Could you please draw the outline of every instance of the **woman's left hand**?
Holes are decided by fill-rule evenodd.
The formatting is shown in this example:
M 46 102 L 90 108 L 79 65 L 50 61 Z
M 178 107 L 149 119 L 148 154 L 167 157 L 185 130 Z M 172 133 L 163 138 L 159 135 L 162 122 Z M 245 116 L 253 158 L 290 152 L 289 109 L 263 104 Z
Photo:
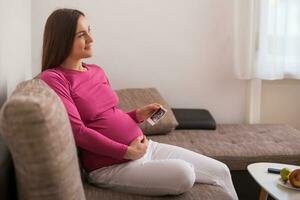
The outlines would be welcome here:
M 160 108 L 160 104 L 156 103 L 151 103 L 153 104 L 149 104 L 143 107 L 139 108 L 136 110 L 136 114 L 137 120 L 141 122 L 148 118 L 156 111 Z

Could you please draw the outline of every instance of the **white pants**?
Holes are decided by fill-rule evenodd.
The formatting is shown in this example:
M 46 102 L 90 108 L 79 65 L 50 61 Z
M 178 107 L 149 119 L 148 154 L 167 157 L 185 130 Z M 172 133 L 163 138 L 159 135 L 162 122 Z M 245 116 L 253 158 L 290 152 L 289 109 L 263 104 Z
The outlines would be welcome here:
M 224 163 L 189 150 L 176 146 L 155 142 L 150 140 L 146 154 L 140 159 L 124 163 L 101 168 L 93 171 L 89 173 L 89 182 L 98 186 L 113 189 L 119 191 L 151 196 L 164 195 L 175 195 L 183 193 L 190 189 L 196 181 L 198 183 L 210 184 L 221 187 L 226 192 L 235 200 L 238 198 L 233 185 L 230 172 L 228 168 Z

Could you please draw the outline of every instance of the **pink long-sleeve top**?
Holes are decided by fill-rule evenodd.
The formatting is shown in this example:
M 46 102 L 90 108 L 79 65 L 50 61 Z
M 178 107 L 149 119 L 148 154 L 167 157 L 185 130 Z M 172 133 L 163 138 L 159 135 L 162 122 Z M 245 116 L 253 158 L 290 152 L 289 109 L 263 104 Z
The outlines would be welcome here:
M 67 111 L 73 132 L 74 138 L 77 146 L 81 152 L 81 161 L 85 170 L 89 172 L 99 168 L 126 162 L 129 161 L 123 158 L 127 150 L 128 146 L 134 139 L 143 134 L 138 124 L 135 110 L 127 113 L 118 108 L 118 97 L 110 85 L 103 69 L 96 65 L 90 64 L 83 64 L 87 71 L 80 71 L 58 67 L 46 70 L 41 73 L 39 78 L 47 83 L 58 95 L 64 104 Z

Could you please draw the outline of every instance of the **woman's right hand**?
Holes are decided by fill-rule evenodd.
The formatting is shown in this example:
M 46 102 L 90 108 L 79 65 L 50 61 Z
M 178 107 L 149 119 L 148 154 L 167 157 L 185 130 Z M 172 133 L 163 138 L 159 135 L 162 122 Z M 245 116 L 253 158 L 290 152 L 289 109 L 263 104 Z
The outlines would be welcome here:
M 136 160 L 140 158 L 146 153 L 148 145 L 148 140 L 145 135 L 144 136 L 140 136 L 136 138 L 136 139 L 132 141 L 128 147 L 127 151 L 124 156 L 125 159 L 134 160 Z

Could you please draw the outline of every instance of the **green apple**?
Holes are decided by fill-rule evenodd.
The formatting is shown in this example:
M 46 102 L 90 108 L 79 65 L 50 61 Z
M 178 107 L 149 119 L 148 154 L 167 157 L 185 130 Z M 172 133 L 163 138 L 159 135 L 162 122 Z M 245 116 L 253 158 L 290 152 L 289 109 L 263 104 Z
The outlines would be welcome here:
M 288 179 L 289 181 L 289 176 L 291 172 L 288 168 L 283 168 L 280 170 L 280 174 L 283 181 L 286 182 Z

